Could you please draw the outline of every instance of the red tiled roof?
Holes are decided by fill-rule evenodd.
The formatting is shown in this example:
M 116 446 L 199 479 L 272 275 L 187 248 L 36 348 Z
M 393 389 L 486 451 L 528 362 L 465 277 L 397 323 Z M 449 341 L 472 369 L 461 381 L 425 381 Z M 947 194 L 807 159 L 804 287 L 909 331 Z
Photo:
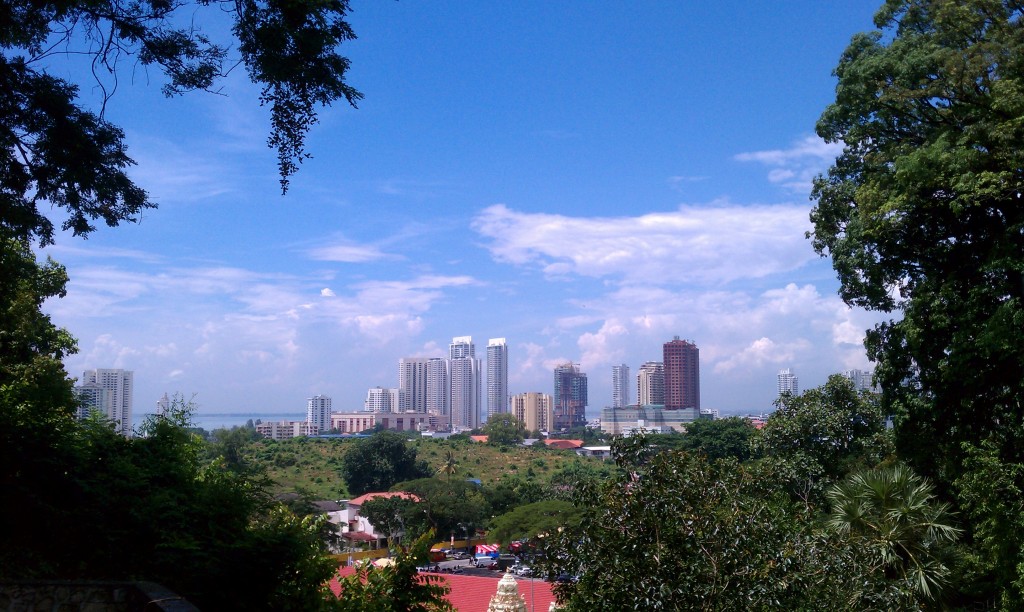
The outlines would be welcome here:
M 447 599 L 458 612 L 486 612 L 491 599 L 495 595 L 501 574 L 495 572 L 494 577 L 467 576 L 455 574 L 429 574 L 439 577 L 450 589 Z M 550 584 L 542 580 L 523 579 L 517 580 L 519 593 L 526 603 L 528 612 L 547 612 L 551 604 L 556 601 Z M 336 595 L 342 590 L 336 576 L 331 581 L 329 586 Z M 342 567 L 338 573 L 342 578 L 354 574 L 354 567 Z
M 549 447 L 565 450 L 578 448 L 583 445 L 583 440 L 553 439 L 546 439 L 545 444 Z
M 374 536 L 365 532 L 346 532 L 342 534 L 342 537 L 353 540 L 372 542 L 378 539 Z
M 489 438 L 487 435 L 471 435 L 470 438 L 473 442 L 487 443 Z
M 400 497 L 418 502 L 420 499 L 414 494 L 406 492 L 370 492 L 348 501 L 348 506 L 360 506 L 368 500 L 380 497 Z

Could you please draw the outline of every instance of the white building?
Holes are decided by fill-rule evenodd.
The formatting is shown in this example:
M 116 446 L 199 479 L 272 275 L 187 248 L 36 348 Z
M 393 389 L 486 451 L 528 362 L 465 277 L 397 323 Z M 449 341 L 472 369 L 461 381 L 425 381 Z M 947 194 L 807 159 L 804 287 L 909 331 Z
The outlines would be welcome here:
M 637 377 L 637 406 L 665 405 L 665 378 L 663 362 L 647 361 L 640 367 Z
M 447 429 L 450 425 L 450 391 L 449 360 L 444 358 L 430 358 L 427 365 L 427 372 L 426 409 L 428 413 L 436 417 L 441 427 Z
M 788 393 L 795 396 L 799 394 L 799 390 L 798 377 L 788 368 L 779 371 L 777 376 L 778 386 L 778 393 L 780 396 L 785 393 Z
M 481 380 L 480 362 L 475 357 L 475 347 L 470 336 L 454 337 L 450 346 L 449 364 L 451 424 L 453 428 L 472 429 L 479 427 L 480 421 L 481 389 Z
M 280 440 L 306 436 L 317 436 L 320 432 L 318 427 L 305 421 L 279 421 L 256 424 L 256 431 L 265 437 L 275 440 Z
M 161 417 L 166 416 L 170 408 L 171 402 L 166 391 L 161 398 L 157 401 L 156 406 L 156 416 Z
M 630 389 L 631 385 L 630 374 L 630 368 L 625 364 L 621 364 L 612 366 L 612 408 L 621 408 L 630 404 Z
M 379 413 L 388 412 L 395 412 L 399 411 L 400 403 L 400 396 L 399 389 L 395 388 L 383 388 L 379 386 L 368 390 L 366 398 L 364 402 L 364 411 Z
M 107 418 L 114 422 L 116 431 L 127 437 L 132 436 L 133 388 L 133 372 L 121 369 L 97 369 L 84 371 L 81 388 L 90 388 L 89 385 L 96 385 L 109 393 L 109 404 L 103 401 L 103 405 L 94 407 L 94 409 L 105 410 Z
M 306 422 L 312 425 L 316 425 L 319 431 L 324 432 L 328 431 L 331 427 L 332 398 L 322 395 L 318 395 L 307 399 L 307 403 Z
M 423 413 L 427 413 L 428 393 L 428 373 L 431 359 L 427 358 L 417 357 L 399 359 L 399 406 L 396 411 L 404 412 L 413 411 Z
M 854 369 L 843 372 L 843 376 L 850 380 L 857 391 L 872 391 L 877 393 L 879 391 L 873 380 L 873 372 L 866 372 L 858 369 Z
M 487 348 L 487 414 L 488 420 L 492 415 L 508 412 L 508 356 L 506 338 L 495 338 L 489 340 Z

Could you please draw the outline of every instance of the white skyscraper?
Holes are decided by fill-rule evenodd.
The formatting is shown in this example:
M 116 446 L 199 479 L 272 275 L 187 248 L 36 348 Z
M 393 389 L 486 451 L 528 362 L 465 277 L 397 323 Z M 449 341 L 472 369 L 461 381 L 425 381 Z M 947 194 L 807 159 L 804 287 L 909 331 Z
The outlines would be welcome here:
M 157 401 L 156 406 L 156 412 L 155 414 L 159 417 L 165 416 L 168 412 L 170 408 L 171 402 L 166 391 L 161 398 Z
M 450 378 L 450 399 L 451 423 L 453 427 L 472 429 L 480 426 L 481 382 L 480 362 L 475 357 L 475 347 L 470 336 L 454 337 L 450 346 L 449 372 Z
M 652 405 L 665 405 L 665 378 L 663 362 L 648 361 L 644 363 L 639 369 L 637 377 L 637 402 L 639 406 Z
M 120 369 L 97 369 L 85 371 L 82 378 L 82 389 L 89 388 L 89 385 L 95 385 L 107 391 L 109 395 L 109 403 L 105 406 L 107 418 L 114 422 L 116 431 L 127 437 L 132 435 L 133 382 L 133 372 Z
M 311 425 L 316 425 L 320 432 L 328 432 L 331 428 L 332 399 L 329 396 L 318 395 L 307 399 L 307 413 L 306 422 Z
M 427 413 L 428 393 L 428 370 L 430 358 L 402 358 L 399 362 L 399 383 L 400 403 L 399 412 L 413 411 L 423 413 Z
M 780 396 L 784 393 L 788 393 L 792 395 L 799 395 L 799 389 L 798 378 L 789 368 L 780 370 L 777 376 L 778 384 L 778 393 Z
M 397 412 L 400 406 L 400 394 L 398 388 L 383 388 L 379 386 L 368 390 L 366 398 L 364 402 L 364 410 L 370 412 L 384 413 Z
M 487 348 L 487 415 L 488 419 L 495 414 L 508 412 L 508 356 L 506 338 L 495 338 L 489 340 Z
M 878 389 L 873 382 L 873 373 L 864 371 L 858 369 L 854 369 L 843 372 L 843 376 L 850 380 L 857 391 L 872 391 L 877 393 Z
M 430 358 L 427 365 L 427 377 L 426 406 L 427 412 L 438 416 L 442 427 L 450 425 L 450 393 L 449 360 L 444 358 Z
M 621 408 L 630 405 L 630 395 L 629 391 L 631 386 L 630 375 L 630 370 L 627 364 L 620 364 L 612 367 L 612 408 Z

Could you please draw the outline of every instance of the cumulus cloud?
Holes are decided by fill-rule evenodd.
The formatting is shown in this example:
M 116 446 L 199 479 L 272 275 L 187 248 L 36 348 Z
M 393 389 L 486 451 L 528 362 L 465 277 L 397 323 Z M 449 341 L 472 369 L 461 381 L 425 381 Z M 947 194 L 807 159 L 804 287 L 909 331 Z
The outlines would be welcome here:
M 805 339 L 798 339 L 788 342 L 777 342 L 766 336 L 755 340 L 741 350 L 722 360 L 715 363 L 713 371 L 718 374 L 726 373 L 744 367 L 760 367 L 766 364 L 784 364 L 791 363 L 795 360 L 804 352 L 812 348 L 812 344 Z
M 768 180 L 796 193 L 806 193 L 810 191 L 812 179 L 829 167 L 842 151 L 843 143 L 827 143 L 817 136 L 809 136 L 795 142 L 790 148 L 740 153 L 734 157 L 737 161 L 759 163 L 769 168 Z
M 488 207 L 473 220 L 472 228 L 486 239 L 483 244 L 498 262 L 535 266 L 550 276 L 574 274 L 589 277 L 605 277 L 623 282 L 659 285 L 686 282 L 715 285 L 743 279 L 753 279 L 796 269 L 815 258 L 803 235 L 809 227 L 807 206 L 794 204 L 742 206 L 719 202 L 706 206 L 682 206 L 676 211 L 628 217 L 571 217 L 553 214 L 516 212 L 501 204 Z
M 335 297 L 336 295 L 334 291 L 329 288 L 325 288 L 321 289 L 320 294 L 323 297 Z

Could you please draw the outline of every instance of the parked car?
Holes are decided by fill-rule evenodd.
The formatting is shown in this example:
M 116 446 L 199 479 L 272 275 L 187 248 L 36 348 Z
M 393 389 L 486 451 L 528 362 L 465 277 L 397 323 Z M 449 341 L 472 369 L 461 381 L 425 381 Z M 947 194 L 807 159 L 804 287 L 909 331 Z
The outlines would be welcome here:
M 449 559 L 460 560 L 464 560 L 470 558 L 469 554 L 463 551 L 453 551 L 448 554 Z

